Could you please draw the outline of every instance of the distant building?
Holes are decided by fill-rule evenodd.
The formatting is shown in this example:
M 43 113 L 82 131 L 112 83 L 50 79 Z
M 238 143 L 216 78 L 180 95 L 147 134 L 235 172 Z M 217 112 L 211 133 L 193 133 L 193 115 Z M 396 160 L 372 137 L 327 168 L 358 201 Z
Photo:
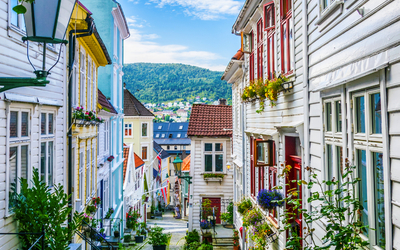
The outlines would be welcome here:
M 177 110 L 177 115 L 181 117 L 187 117 L 187 111 L 184 110 L 184 109 L 181 109 Z
M 170 159 L 170 155 L 158 144 L 154 141 L 153 142 L 153 149 L 156 155 L 159 155 L 161 159 L 161 173 L 159 174 L 160 178 L 157 185 L 162 188 L 167 187 L 166 197 L 164 202 L 166 206 L 169 205 L 174 206 L 173 200 L 174 194 L 173 196 L 173 192 L 169 191 L 171 190 L 171 167 L 172 165 Z M 159 173 L 158 165 L 159 161 L 155 160 L 153 165 L 153 169 L 154 169 Z M 162 194 L 160 198 L 164 198 Z M 168 174 L 168 179 L 167 177 Z

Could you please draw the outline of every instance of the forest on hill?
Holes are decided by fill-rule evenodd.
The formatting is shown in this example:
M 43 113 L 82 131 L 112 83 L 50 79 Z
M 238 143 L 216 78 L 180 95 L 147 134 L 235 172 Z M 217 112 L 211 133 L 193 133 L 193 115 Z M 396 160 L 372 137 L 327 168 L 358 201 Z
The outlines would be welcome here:
M 221 79 L 223 72 L 213 71 L 199 67 L 181 64 L 141 63 L 134 63 L 132 64 L 125 64 L 123 70 L 124 71 L 123 80 L 126 84 L 126 88 L 139 100 L 144 103 L 158 103 L 174 101 L 186 101 L 193 100 L 198 96 L 201 98 L 205 97 L 208 99 L 217 100 L 221 98 L 227 99 L 228 103 L 231 103 L 231 86 Z

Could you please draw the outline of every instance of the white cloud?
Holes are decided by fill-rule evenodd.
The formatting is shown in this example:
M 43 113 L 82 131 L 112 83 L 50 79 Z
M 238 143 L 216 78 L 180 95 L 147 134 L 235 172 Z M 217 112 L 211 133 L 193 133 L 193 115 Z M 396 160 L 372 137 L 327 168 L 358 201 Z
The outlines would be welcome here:
M 149 1 L 157 4 L 157 6 L 161 8 L 167 5 L 177 6 L 177 5 L 181 6 L 185 8 L 184 13 L 188 15 L 197 17 L 203 20 L 213 20 L 221 18 L 225 15 L 237 15 L 240 10 L 243 1 L 233 0 L 149 0 Z
M 125 63 L 145 62 L 154 63 L 179 63 L 192 65 L 210 69 L 213 70 L 223 71 L 227 65 L 219 65 L 212 63 L 221 58 L 220 56 L 212 52 L 191 50 L 187 47 L 182 45 L 176 44 L 163 45 L 153 41 L 159 37 L 155 34 L 143 34 L 138 30 L 134 29 L 130 29 L 130 38 L 125 41 L 124 57 Z
M 145 21 L 140 19 L 134 16 L 129 16 L 131 17 L 126 17 L 126 21 L 127 21 L 129 27 L 143 28 L 145 23 L 147 22 Z

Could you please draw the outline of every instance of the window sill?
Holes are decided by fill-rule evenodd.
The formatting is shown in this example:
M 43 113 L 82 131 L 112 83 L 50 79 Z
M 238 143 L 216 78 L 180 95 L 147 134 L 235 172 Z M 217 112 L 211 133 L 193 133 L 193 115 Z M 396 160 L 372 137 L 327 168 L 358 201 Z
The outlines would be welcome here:
M 317 26 L 319 26 L 320 33 L 323 30 L 339 16 L 342 14 L 343 10 L 344 1 L 342 0 L 335 0 L 337 1 L 333 2 L 331 6 L 330 6 L 321 13 L 319 18 L 316 23 Z

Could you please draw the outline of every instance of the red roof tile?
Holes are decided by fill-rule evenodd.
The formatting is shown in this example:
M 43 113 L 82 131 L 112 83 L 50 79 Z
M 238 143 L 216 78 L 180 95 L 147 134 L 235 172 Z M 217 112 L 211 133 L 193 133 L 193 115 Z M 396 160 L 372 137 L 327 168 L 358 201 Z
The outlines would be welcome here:
M 145 163 L 136 153 L 134 153 L 135 159 L 135 168 L 137 168 L 141 166 Z
M 102 107 L 102 109 L 108 112 L 117 114 L 117 112 L 101 91 L 98 88 L 98 102 Z
M 124 145 L 123 152 L 124 161 L 123 166 L 123 178 L 125 182 L 125 180 L 127 166 L 129 155 L 130 147 Z
M 232 107 L 227 105 L 212 105 L 196 104 L 192 106 L 192 110 L 190 118 L 188 132 L 187 131 L 188 136 L 232 136 Z
M 182 164 L 182 171 L 190 171 L 190 160 L 191 158 L 189 154 L 183 161 Z

